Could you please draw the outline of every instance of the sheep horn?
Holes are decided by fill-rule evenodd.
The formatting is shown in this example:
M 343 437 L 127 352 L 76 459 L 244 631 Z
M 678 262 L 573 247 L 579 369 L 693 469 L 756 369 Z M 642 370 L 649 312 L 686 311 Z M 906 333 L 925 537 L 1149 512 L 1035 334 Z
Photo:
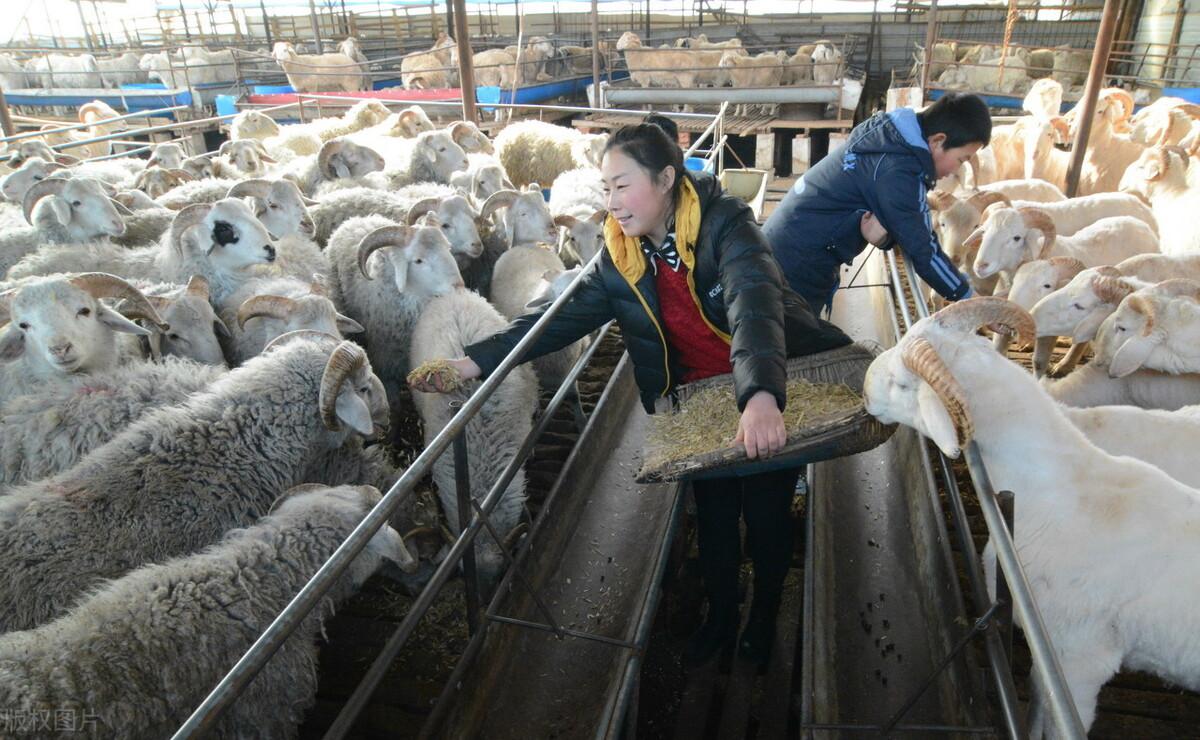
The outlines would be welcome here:
M 183 169 L 176 168 L 168 169 L 168 173 L 178 182 L 190 182 L 196 179 L 191 173 Z
M 1181 278 L 1176 278 L 1163 281 L 1154 286 L 1153 291 L 1155 294 L 1167 297 L 1185 297 L 1195 300 L 1200 301 L 1200 283 L 1192 280 Z
M 117 306 L 117 311 L 130 320 L 136 320 L 140 319 L 155 322 L 155 316 L 150 315 L 141 304 L 135 302 L 131 303 L 127 300 L 122 300 Z M 146 296 L 147 301 L 159 315 L 170 306 L 170 301 L 160 296 Z
M 958 199 L 951 193 L 941 190 L 936 189 L 927 193 L 927 199 L 929 206 L 932 210 L 938 211 L 947 210 L 957 203 Z
M 326 177 L 332 179 L 336 179 L 337 175 L 330 168 L 329 160 L 336 154 L 340 153 L 345 146 L 345 142 L 339 139 L 334 139 L 324 143 L 321 148 L 318 154 L 318 170 Z
M 160 330 L 165 331 L 170 327 L 161 317 L 142 292 L 121 278 L 107 273 L 94 272 L 96 273 L 83 273 L 70 278 L 69 282 L 76 287 L 87 292 L 97 299 L 106 298 L 120 298 L 129 302 L 132 309 L 138 311 L 140 315 L 154 323 Z
M 1049 215 L 1044 210 L 1032 207 L 1023 207 L 1017 210 L 1022 216 L 1026 227 L 1039 230 L 1043 233 L 1043 244 L 1041 250 L 1035 259 L 1048 259 L 1057 235 L 1055 225 Z
M 35 183 L 25 194 L 22 205 L 25 220 L 32 225 L 32 213 L 37 203 L 44 197 L 52 195 L 59 195 L 67 183 L 69 178 L 53 177 Z
M 364 350 L 354 342 L 342 341 L 330 356 L 321 380 L 319 395 L 320 418 L 328 430 L 338 430 L 341 426 L 336 414 L 336 400 L 347 377 L 363 368 L 367 358 Z
M 358 262 L 361 273 L 368 280 L 372 280 L 366 268 L 367 261 L 372 254 L 379 249 L 406 244 L 411 237 L 412 227 L 406 225 L 383 226 L 371 232 L 361 240 L 358 246 Z
M 488 218 L 492 212 L 499 208 L 506 207 L 510 207 L 515 200 L 520 195 L 519 191 L 506 189 L 495 192 L 485 201 L 480 211 L 479 217 L 482 219 Z
M 230 188 L 226 195 L 227 198 L 251 197 L 263 198 L 267 196 L 271 187 L 272 183 L 264 179 L 250 179 L 240 181 Z
M 127 216 L 133 214 L 133 211 L 116 197 L 110 197 L 110 201 L 119 214 Z
M 995 203 L 1003 203 L 1007 206 L 1011 207 L 1012 203 L 1010 199 L 1002 193 L 991 191 L 981 191 L 970 196 L 966 201 L 977 210 L 981 212 L 985 211 L 987 207 Z
M 569 229 L 576 225 L 578 223 L 578 219 L 573 216 L 565 214 L 561 214 L 553 217 L 553 224 L 557 227 L 565 227 Z
M 1179 105 L 1175 109 L 1192 118 L 1200 118 L 1200 106 L 1193 103 L 1184 103 Z
M 1153 330 L 1157 316 L 1157 306 L 1147 296 L 1139 295 L 1135 295 L 1129 298 L 1129 305 L 1130 309 L 1143 315 L 1146 319 L 1146 324 L 1141 335 L 1145 336 L 1149 335 Z
M 1117 305 L 1127 296 L 1134 292 L 1133 286 L 1118 277 L 1103 275 L 1098 275 L 1092 279 L 1090 286 L 1097 298 L 1105 303 Z
M 1086 268 L 1086 265 L 1081 261 L 1072 257 L 1059 256 L 1049 258 L 1048 262 L 1051 264 L 1055 271 L 1057 279 L 1061 282 L 1066 281 L 1073 277 Z
M 1179 156 L 1182 161 L 1184 170 L 1188 168 L 1190 161 L 1190 157 L 1188 153 L 1183 147 L 1176 145 L 1167 145 L 1162 147 L 1163 153 L 1174 153 Z M 1169 156 L 1164 159 L 1164 164 L 1169 164 Z
M 1113 97 L 1118 99 L 1123 109 L 1123 116 L 1117 121 L 1126 121 L 1131 117 L 1134 111 L 1135 105 L 1133 97 L 1126 90 L 1119 88 L 1109 88 L 1100 93 L 1106 97 Z
M 1037 334 L 1034 321 L 1028 312 L 1004 298 L 985 296 L 956 302 L 939 311 L 935 316 L 939 324 L 945 327 L 970 332 L 974 332 L 984 326 L 999 326 L 1009 335 L 1015 334 L 1020 341 L 1032 343 Z
M 937 394 L 954 425 L 959 446 L 964 448 L 973 436 L 973 422 L 968 410 L 964 390 L 951 373 L 931 343 L 923 337 L 916 337 L 903 349 L 902 360 L 906 368 L 926 382 Z
M 243 329 L 246 322 L 253 318 L 262 317 L 267 317 L 286 321 L 294 310 L 296 306 L 295 301 L 287 297 L 272 295 L 256 295 L 243 302 L 239 308 L 236 317 L 238 328 Z
M 1125 276 L 1116 266 L 1110 265 L 1104 265 L 1095 268 L 1096 274 L 1101 276 L 1114 277 L 1120 278 Z
M 191 204 L 180 210 L 174 217 L 171 223 L 169 231 L 170 244 L 178 245 L 183 234 L 191 227 L 201 222 L 209 214 L 213 204 Z
M 457 121 L 448 126 L 448 132 L 453 140 L 457 143 L 463 138 L 470 135 L 472 133 L 468 125 L 465 121 Z
M 411 225 L 420 217 L 431 211 L 436 211 L 441 204 L 441 198 L 435 197 L 429 197 L 416 202 L 410 209 L 406 218 L 406 224 Z
M 210 293 L 210 288 L 208 280 L 204 277 L 200 275 L 192 275 L 187 284 L 185 291 L 187 295 L 199 297 L 208 300 Z
M 307 338 L 314 338 L 327 339 L 336 342 L 340 342 L 341 338 L 329 333 L 310 329 L 300 329 L 286 332 L 273 339 L 266 344 L 261 354 L 265 354 L 274 347 L 282 345 L 293 339 L 302 337 Z

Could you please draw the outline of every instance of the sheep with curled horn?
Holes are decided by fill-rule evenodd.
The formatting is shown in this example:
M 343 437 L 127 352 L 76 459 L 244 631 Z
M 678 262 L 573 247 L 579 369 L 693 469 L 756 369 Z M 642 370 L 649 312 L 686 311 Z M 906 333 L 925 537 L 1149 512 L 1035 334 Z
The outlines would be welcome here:
M 100 242 L 123 234 L 126 229 L 124 217 L 130 210 L 112 199 L 102 183 L 84 178 L 51 177 L 37 182 L 27 190 L 22 202 L 22 215 L 29 226 L 16 228 L 0 236 L 0 276 L 5 276 L 9 269 L 24 257 L 42 248 L 66 248 Z
M 381 172 L 385 166 L 385 159 L 376 150 L 345 138 L 339 138 L 325 142 L 316 156 L 298 158 L 284 167 L 281 173 L 284 178 L 293 180 L 304 194 L 311 197 L 323 183 L 339 180 L 368 178 L 373 173 Z

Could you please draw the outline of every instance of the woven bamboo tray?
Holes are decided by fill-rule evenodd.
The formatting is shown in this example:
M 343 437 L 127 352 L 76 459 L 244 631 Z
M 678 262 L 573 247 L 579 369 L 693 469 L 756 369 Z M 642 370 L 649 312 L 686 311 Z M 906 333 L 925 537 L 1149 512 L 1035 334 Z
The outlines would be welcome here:
M 743 446 L 733 446 L 673 461 L 654 463 L 644 463 L 635 480 L 642 483 L 748 475 L 799 466 L 867 451 L 887 442 L 896 426 L 881 424 L 860 405 L 855 407 L 805 420 L 803 428 L 789 431 L 787 443 L 782 450 L 769 458 L 749 460 Z M 788 360 L 787 369 L 789 380 L 801 379 L 820 384 L 844 384 L 861 395 L 867 368 L 878 352 L 858 343 L 829 351 Z M 732 384 L 732 375 L 721 375 L 679 387 L 675 393 L 680 404 L 697 391 L 715 386 Z M 675 404 L 665 398 L 659 400 L 655 413 L 675 413 Z

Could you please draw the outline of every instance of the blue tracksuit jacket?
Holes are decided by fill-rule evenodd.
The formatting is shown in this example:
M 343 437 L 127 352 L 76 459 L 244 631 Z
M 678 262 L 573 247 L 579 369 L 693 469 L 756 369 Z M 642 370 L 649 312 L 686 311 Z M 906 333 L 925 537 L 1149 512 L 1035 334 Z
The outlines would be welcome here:
M 867 245 L 860 232 L 860 218 L 870 210 L 890 234 L 886 249 L 898 243 L 920 277 L 943 297 L 954 301 L 970 296 L 970 284 L 944 254 L 934 233 L 926 193 L 937 181 L 933 160 L 913 109 L 904 108 L 874 116 L 853 129 L 847 143 L 820 161 L 798 180 L 765 224 L 764 231 L 789 283 L 816 309 L 829 305 L 838 285 L 840 264 L 849 264 Z

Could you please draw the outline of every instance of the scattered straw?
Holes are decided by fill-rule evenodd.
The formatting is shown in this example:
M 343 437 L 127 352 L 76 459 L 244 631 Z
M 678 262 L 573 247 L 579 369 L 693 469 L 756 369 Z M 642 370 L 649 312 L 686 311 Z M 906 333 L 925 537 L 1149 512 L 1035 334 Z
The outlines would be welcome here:
M 447 360 L 431 360 L 421 364 L 407 375 L 407 381 L 410 386 L 419 382 L 441 388 L 443 392 L 450 392 L 458 389 L 463 385 L 463 381 L 457 370 Z
M 674 413 L 653 415 L 647 437 L 646 468 L 657 468 L 663 465 L 732 448 L 740 418 L 732 385 L 723 384 L 700 390 L 686 398 Z M 787 407 L 783 414 L 789 444 L 798 438 L 806 425 L 855 409 L 862 404 L 861 396 L 845 384 L 820 384 L 797 379 L 787 383 Z

